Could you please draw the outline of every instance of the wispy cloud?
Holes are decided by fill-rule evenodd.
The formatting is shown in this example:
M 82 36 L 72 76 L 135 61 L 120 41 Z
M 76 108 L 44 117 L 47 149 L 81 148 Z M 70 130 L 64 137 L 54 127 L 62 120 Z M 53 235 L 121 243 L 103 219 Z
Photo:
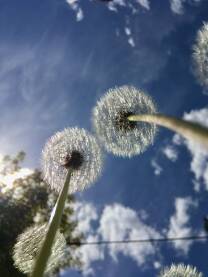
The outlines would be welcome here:
M 92 230 L 91 226 L 92 222 L 98 219 L 97 209 L 95 207 L 92 203 L 82 202 L 76 202 L 73 204 L 73 208 L 75 211 L 74 219 L 75 217 L 75 219 L 78 223 L 76 230 L 79 233 L 84 233 L 86 234 L 91 232 Z
M 159 164 L 156 159 L 152 159 L 151 162 L 151 166 L 152 166 L 154 170 L 154 174 L 158 176 L 159 175 L 161 174 L 163 170 L 161 166 Z
M 142 8 L 146 10 L 149 10 L 150 8 L 150 2 L 147 0 L 135 0 L 131 1 L 119 0 L 113 0 L 108 4 L 108 8 L 113 11 L 119 11 L 117 10 L 121 7 L 125 7 L 131 10 L 132 13 L 134 13 L 138 12 L 140 8 Z
M 141 4 L 140 5 L 148 10 L 150 9 L 150 2 L 147 0 L 137 0 L 135 1 L 139 3 L 137 4 Z
M 170 5 L 171 9 L 173 12 L 174 13 L 180 15 L 184 13 L 184 4 L 186 3 L 190 3 L 190 1 L 184 0 L 170 0 Z M 202 0 L 193 0 L 193 2 L 198 3 Z
M 80 5 L 79 0 L 66 0 L 66 1 L 71 8 L 75 13 L 76 15 L 76 19 L 78 22 L 83 20 L 84 18 L 84 14 L 83 10 Z
M 165 146 L 162 150 L 163 153 L 170 161 L 175 162 L 177 160 L 178 156 L 178 152 L 172 145 L 169 145 Z
M 163 146 L 158 148 L 156 154 L 151 160 L 151 166 L 153 169 L 154 175 L 158 176 L 166 169 L 167 163 L 164 163 L 164 157 L 171 161 L 172 162 L 176 162 L 179 154 L 177 149 L 175 145 L 172 144 L 172 142 L 168 143 L 166 142 Z
M 128 40 L 129 45 L 132 45 L 130 46 L 135 47 L 135 43 L 134 39 L 132 35 L 131 29 L 130 28 L 126 26 L 124 29 L 126 35 L 128 39 L 127 42 Z
M 66 0 L 67 4 L 78 14 L 79 9 L 83 10 L 80 14 L 86 13 L 84 9 L 88 6 L 91 12 L 95 12 L 98 5 L 103 7 L 97 11 L 99 12 L 103 9 L 108 9 L 112 12 L 118 13 L 121 19 L 119 24 L 115 26 L 115 33 L 119 35 L 119 40 L 127 42 L 132 48 L 133 52 L 128 56 L 128 60 L 124 58 L 120 66 L 123 67 L 129 68 L 128 73 L 130 77 L 126 75 L 127 81 L 132 80 L 140 83 L 142 86 L 158 78 L 160 72 L 166 65 L 170 57 L 170 50 L 165 51 L 159 46 L 165 37 L 167 37 L 170 32 L 175 29 L 177 22 L 171 17 L 167 19 L 167 10 L 164 14 L 164 11 L 159 12 L 155 11 L 151 13 L 151 8 L 150 1 L 144 0 L 132 0 L 128 1 L 124 0 L 116 0 L 105 3 L 101 1 L 97 1 L 96 5 L 92 5 L 91 1 L 86 1 L 86 5 L 83 5 L 83 2 L 78 0 Z M 148 20 L 144 21 L 144 13 L 147 13 Z M 148 23 L 153 21 L 155 22 L 154 26 Z M 123 28 L 125 32 L 121 32 Z M 163 23 L 165 19 L 166 24 Z M 132 66 L 133 63 L 136 66 Z
M 61 81 L 60 75 L 56 72 L 67 74 L 64 72 L 65 61 L 65 48 L 61 41 L 59 47 L 56 41 L 56 48 L 53 42 L 46 46 L 43 41 L 33 46 L 28 46 L 23 44 L 14 46 L 13 44 L 1 45 L 0 50 L 1 65 L 0 70 L 0 106 L 1 110 L 0 127 L 1 136 L 0 139 L 2 153 L 7 154 L 24 150 L 30 155 L 34 151 L 38 148 L 33 145 L 38 145 L 37 141 L 47 133 L 58 126 L 62 115 L 70 105 L 70 101 L 66 101 L 67 95 L 65 92 L 64 85 Z M 34 158 L 30 158 L 34 163 Z
M 171 5 L 171 9 L 174 13 L 178 14 L 182 14 L 183 12 L 183 2 L 187 1 L 185 0 L 171 0 L 170 5 Z
M 189 223 L 190 217 L 190 213 L 191 207 L 195 207 L 197 206 L 197 202 L 193 201 L 191 198 L 187 197 L 185 198 L 176 198 L 175 201 L 175 213 L 170 217 L 170 221 L 168 230 L 167 235 L 170 237 L 180 237 L 193 235 L 193 231 L 191 227 L 190 226 L 190 221 Z M 173 241 L 173 246 L 182 253 L 186 255 L 188 252 L 190 248 L 193 241 Z

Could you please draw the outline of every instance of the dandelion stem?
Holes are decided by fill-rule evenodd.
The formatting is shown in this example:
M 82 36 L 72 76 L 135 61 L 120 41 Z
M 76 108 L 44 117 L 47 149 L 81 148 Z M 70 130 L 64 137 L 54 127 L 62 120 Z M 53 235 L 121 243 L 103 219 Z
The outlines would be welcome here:
M 139 115 L 132 115 L 128 116 L 128 120 L 131 121 L 140 121 L 144 122 L 153 123 L 170 129 L 178 133 L 184 137 L 188 139 L 194 140 L 202 144 L 207 148 L 208 148 L 208 129 L 196 123 L 187 121 L 169 116 L 167 116 L 160 114 L 143 114 Z
M 31 277 L 42 277 L 51 253 L 51 250 L 55 236 L 60 224 L 62 215 L 64 208 L 65 202 L 68 194 L 68 190 L 71 176 L 73 171 L 72 168 L 69 168 L 63 187 L 59 195 L 58 199 L 54 208 L 51 214 L 51 217 L 48 224 L 48 230 L 45 238 L 38 256 L 36 260 L 35 264 Z

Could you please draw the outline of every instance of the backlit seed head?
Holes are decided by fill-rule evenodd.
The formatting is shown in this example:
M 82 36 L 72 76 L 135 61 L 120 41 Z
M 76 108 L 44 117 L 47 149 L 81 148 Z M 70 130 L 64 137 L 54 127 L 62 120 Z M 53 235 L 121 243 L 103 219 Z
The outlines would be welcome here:
M 139 122 L 133 122 L 128 120 L 128 116 L 140 114 L 152 114 L 156 113 L 156 107 L 151 97 L 136 88 L 129 86 L 122 86 L 111 89 L 99 100 L 93 111 L 93 124 L 96 132 L 100 140 L 104 145 L 107 151 L 120 156 L 126 156 L 130 157 L 134 155 L 142 153 L 146 149 L 148 145 L 153 143 L 156 132 L 156 128 L 155 124 Z
M 93 136 L 83 129 L 75 128 L 69 128 L 57 133 L 49 139 L 44 148 L 42 155 L 42 166 L 43 170 L 44 178 L 52 188 L 59 192 L 63 186 L 67 173 L 68 169 L 71 167 L 73 171 L 70 182 L 69 193 L 74 193 L 74 192 L 82 190 L 87 187 L 97 179 L 101 172 L 102 164 L 102 155 L 101 150 L 96 140 Z
M 177 265 L 173 265 L 169 268 L 167 268 L 160 273 L 159 277 L 203 277 L 202 273 L 199 273 L 196 268 L 188 265 L 189 266 L 182 265 L 184 264 L 181 264 Z
M 13 255 L 14 265 L 22 272 L 28 274 L 32 272 L 37 256 L 41 248 L 43 241 L 47 231 L 47 223 L 42 225 L 36 225 L 32 227 L 27 228 L 22 234 L 18 236 L 17 241 L 14 247 L 13 251 Z M 66 242 L 64 236 L 58 231 L 56 235 L 55 239 L 47 265 L 46 272 L 47 273 L 54 271 L 59 265 L 65 254 L 66 246 Z
M 208 88 L 208 23 L 204 23 L 204 24 L 197 34 L 196 42 L 193 47 L 193 57 L 194 73 L 197 78 L 199 82 L 203 87 Z

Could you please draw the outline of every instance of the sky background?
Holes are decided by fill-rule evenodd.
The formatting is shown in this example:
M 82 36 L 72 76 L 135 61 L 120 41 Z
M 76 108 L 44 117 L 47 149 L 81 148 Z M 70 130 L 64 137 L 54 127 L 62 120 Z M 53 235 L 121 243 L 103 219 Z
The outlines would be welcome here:
M 200 86 L 193 73 L 191 56 L 198 29 L 208 20 L 208 1 L 204 0 L 115 0 L 109 4 L 94 0 L 0 0 L 0 153 L 13 155 L 22 149 L 28 154 L 23 166 L 33 169 L 40 166 L 41 151 L 47 139 L 56 132 L 66 127 L 78 126 L 92 131 L 91 120 L 91 112 L 98 99 L 110 88 L 123 85 L 132 85 L 149 93 L 155 101 L 160 112 L 200 122 L 208 126 L 208 96 L 207 89 Z M 80 223 L 77 230 L 84 232 L 87 240 L 95 240 L 134 239 L 166 236 L 185 236 L 203 234 L 203 216 L 208 214 L 208 153 L 200 146 L 192 142 L 187 142 L 171 132 L 160 128 L 153 146 L 149 147 L 143 154 L 130 159 L 119 158 L 106 153 L 102 177 L 88 190 L 77 194 L 76 217 Z M 157 275 L 161 267 L 176 263 L 192 264 L 207 277 L 208 273 L 207 262 L 208 250 L 206 242 L 178 242 L 173 244 L 140 244 L 101 246 L 84 246 L 80 251 L 85 264 L 83 274 L 103 277 L 117 276 L 152 277 Z M 80 271 L 70 270 L 62 276 L 80 276 Z

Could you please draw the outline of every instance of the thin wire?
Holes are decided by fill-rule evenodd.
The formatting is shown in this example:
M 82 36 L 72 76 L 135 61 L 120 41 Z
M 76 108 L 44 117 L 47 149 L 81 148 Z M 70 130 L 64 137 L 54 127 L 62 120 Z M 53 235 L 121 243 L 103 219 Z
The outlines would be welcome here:
M 144 239 L 126 240 L 116 240 L 108 241 L 110 240 L 92 241 L 83 241 L 79 242 L 77 241 L 73 241 L 66 243 L 69 245 L 80 245 L 78 246 L 85 245 L 96 245 L 109 244 L 113 244 L 132 243 L 145 243 L 164 242 L 169 242 L 183 240 L 206 240 L 208 239 L 208 235 L 203 235 L 205 236 L 196 236 L 178 237 L 166 237 L 160 238 Z

